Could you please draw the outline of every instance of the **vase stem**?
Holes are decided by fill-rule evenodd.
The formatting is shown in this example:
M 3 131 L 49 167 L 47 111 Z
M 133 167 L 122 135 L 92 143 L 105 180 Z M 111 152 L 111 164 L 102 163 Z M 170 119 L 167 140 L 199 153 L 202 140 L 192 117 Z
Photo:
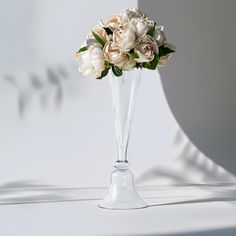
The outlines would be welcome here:
M 118 153 L 117 162 L 128 162 L 127 157 L 127 153 L 131 126 L 134 108 L 141 76 L 141 70 L 135 70 L 128 73 L 126 72 L 122 77 L 118 78 L 114 77 L 110 78 L 112 91 L 113 103 L 114 116 L 116 135 L 116 142 Z

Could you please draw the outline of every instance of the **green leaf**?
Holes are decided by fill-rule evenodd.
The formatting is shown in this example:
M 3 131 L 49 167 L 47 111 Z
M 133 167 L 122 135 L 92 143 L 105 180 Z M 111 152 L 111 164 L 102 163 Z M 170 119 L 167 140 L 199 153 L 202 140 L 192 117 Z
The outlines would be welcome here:
M 104 30 L 106 31 L 107 35 L 112 35 L 113 33 L 111 29 L 107 27 L 103 27 Z
M 151 70 L 155 70 L 157 66 L 159 59 L 159 58 L 156 54 L 154 58 L 151 62 L 145 62 L 143 63 L 143 67 Z
M 174 53 L 175 51 L 167 47 L 162 46 L 160 47 L 159 48 L 159 57 L 164 56 L 171 53 Z
M 106 68 L 101 74 L 101 76 L 96 79 L 101 79 L 107 75 L 109 71 L 110 68 Z
M 135 59 L 139 58 L 138 54 L 134 52 L 131 52 L 127 54 L 133 59 Z
M 110 61 L 105 60 L 105 66 L 107 67 L 109 67 L 113 64 L 109 62 Z
M 92 31 L 92 33 L 97 42 L 101 44 L 103 46 L 105 45 L 105 41 L 104 43 L 103 39 L 101 39 L 101 37 L 96 33 Z
M 143 17 L 145 19 L 147 19 L 148 18 L 146 12 Z
M 153 26 L 147 33 L 148 35 L 153 36 L 153 35 L 155 31 L 156 24 L 155 22 Z
M 119 77 L 123 74 L 121 69 L 114 65 L 112 65 L 112 70 L 115 76 Z
M 135 67 L 137 68 L 141 68 L 142 70 L 142 63 L 136 63 Z
M 89 49 L 85 46 L 86 47 L 81 47 L 78 51 L 77 53 L 80 53 L 85 51 Z

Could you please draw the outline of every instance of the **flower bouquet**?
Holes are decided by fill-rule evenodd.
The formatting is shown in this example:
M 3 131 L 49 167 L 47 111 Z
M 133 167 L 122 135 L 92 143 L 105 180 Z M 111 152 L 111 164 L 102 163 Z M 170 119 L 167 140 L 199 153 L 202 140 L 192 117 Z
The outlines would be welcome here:
M 81 47 L 76 54 L 76 56 L 80 63 L 79 70 L 84 76 L 91 76 L 100 79 L 110 74 L 114 109 L 114 116 L 116 131 L 116 140 L 118 152 L 117 160 L 115 164 L 115 169 L 112 173 L 109 191 L 105 199 L 98 206 L 110 209 L 133 209 L 146 207 L 147 205 L 139 196 L 135 188 L 133 176 L 129 168 L 129 164 L 127 160 L 127 150 L 132 119 L 138 86 L 140 82 L 142 68 L 153 70 L 165 65 L 167 61 L 175 51 L 175 47 L 166 41 L 166 37 L 163 31 L 164 27 L 151 20 L 144 14 L 137 9 L 129 9 L 117 15 L 110 16 L 105 20 L 101 20 L 99 25 L 94 27 Z

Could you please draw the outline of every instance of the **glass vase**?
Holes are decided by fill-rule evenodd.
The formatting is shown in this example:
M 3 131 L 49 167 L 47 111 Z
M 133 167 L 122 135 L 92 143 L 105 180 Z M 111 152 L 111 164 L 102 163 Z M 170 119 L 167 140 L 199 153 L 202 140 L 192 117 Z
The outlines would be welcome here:
M 111 73 L 109 80 L 110 80 L 113 104 L 114 116 L 115 128 L 116 134 L 117 156 L 117 160 L 114 165 L 115 170 L 111 173 L 109 190 L 106 196 L 99 205 L 99 207 L 107 209 L 133 209 L 144 208 L 148 206 L 140 197 L 136 189 L 133 175 L 129 168 L 129 163 L 127 157 L 127 152 L 129 140 L 131 124 L 138 90 L 141 78 L 141 69 L 135 69 L 131 71 L 123 72 L 123 75 L 120 77 L 116 77 Z

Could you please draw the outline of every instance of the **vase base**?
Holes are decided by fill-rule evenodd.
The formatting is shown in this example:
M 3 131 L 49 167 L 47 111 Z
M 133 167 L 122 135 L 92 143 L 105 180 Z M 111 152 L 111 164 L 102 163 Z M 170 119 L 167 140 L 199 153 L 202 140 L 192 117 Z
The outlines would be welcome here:
M 107 195 L 98 206 L 101 208 L 108 209 L 120 210 L 137 209 L 144 208 L 148 207 L 148 204 L 143 201 L 140 197 L 136 189 L 132 172 L 128 169 L 128 164 L 124 165 L 124 163 L 119 163 L 114 166 L 118 169 L 112 172 L 111 177 L 111 182 L 109 190 Z
M 116 210 L 131 210 L 147 208 L 148 206 L 148 204 L 141 200 L 140 202 L 135 202 L 137 203 L 131 202 L 133 203 L 126 202 L 122 202 L 110 203 L 112 204 L 107 203 L 104 201 L 102 201 L 102 202 L 98 204 L 98 207 L 105 209 Z

